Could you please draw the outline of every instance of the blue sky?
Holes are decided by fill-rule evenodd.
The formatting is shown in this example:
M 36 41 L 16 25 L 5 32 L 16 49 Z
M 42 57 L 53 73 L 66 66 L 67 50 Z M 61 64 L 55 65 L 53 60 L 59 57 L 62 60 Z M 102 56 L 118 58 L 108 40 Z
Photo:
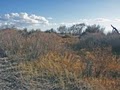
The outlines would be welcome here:
M 109 24 L 113 22 L 111 21 L 115 21 L 114 23 L 116 26 L 120 26 L 120 22 L 118 22 L 120 18 L 120 10 L 119 12 L 120 4 L 120 0 L 1 0 L 0 5 L 0 14 L 1 18 L 5 18 L 3 16 L 6 14 L 16 13 L 20 14 L 21 13 L 27 13 L 28 15 L 29 16 L 33 14 L 37 16 L 41 16 L 48 20 L 48 23 L 52 23 L 48 26 L 44 26 L 42 25 L 38 26 L 44 29 L 52 27 L 57 27 L 57 25 L 62 24 L 71 24 L 87 21 L 85 22 L 91 23 L 92 21 L 96 23 L 96 18 L 97 20 L 102 19 L 106 21 L 106 22 L 103 26 L 107 27 L 107 24 L 109 20 Z M 10 20 L 3 21 L 3 19 L 1 20 L 0 18 L 0 23 L 6 23 L 4 22 L 10 23 L 10 21 L 12 22 L 12 20 Z M 1 25 L 3 25 L 4 24 L 0 24 Z M 13 17 L 12 15 L 11 17 Z M 118 20 L 116 21 L 114 20 Z

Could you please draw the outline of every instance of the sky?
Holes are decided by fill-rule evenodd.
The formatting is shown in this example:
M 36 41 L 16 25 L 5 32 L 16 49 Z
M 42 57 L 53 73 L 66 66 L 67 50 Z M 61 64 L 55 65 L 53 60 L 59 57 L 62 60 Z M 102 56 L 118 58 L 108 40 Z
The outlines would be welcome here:
M 4 27 L 6 25 L 13 25 L 20 28 L 40 28 L 43 30 L 45 30 L 51 28 L 55 28 L 61 25 L 71 26 L 71 25 L 79 23 L 85 23 L 88 25 L 96 24 L 100 24 L 101 26 L 106 28 L 107 31 L 112 29 L 110 26 L 111 24 L 120 29 L 120 10 L 119 12 L 120 6 L 120 0 L 1 0 L 0 3 L 0 27 Z

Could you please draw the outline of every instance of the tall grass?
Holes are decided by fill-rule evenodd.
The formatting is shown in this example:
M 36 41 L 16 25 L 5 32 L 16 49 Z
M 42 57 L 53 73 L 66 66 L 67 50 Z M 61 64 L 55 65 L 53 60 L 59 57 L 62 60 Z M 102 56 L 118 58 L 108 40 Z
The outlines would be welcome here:
M 81 55 L 72 54 L 74 53 L 65 52 L 61 54 L 62 53 L 54 52 L 50 52 L 41 58 L 37 59 L 39 60 L 29 62 L 21 63 L 20 67 L 24 70 L 22 71 L 27 71 L 27 75 L 24 77 L 34 77 L 42 79 L 43 78 L 49 81 L 46 82 L 52 82 L 51 86 L 52 85 L 55 85 L 63 90 L 82 90 L 80 89 L 87 90 L 119 90 L 119 71 L 120 65 L 118 61 L 115 56 L 113 56 L 109 48 L 106 49 L 105 47 L 103 52 L 103 49 L 98 48 L 93 51 L 91 51 L 81 50 L 79 54 Z M 118 74 L 115 73 L 118 72 Z

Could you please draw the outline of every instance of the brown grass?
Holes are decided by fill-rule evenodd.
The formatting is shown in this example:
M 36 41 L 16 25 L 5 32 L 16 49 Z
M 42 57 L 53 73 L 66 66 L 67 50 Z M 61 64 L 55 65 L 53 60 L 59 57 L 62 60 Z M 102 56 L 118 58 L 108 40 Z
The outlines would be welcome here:
M 23 71 L 27 71 L 27 75 L 31 77 L 38 77 L 38 76 L 42 78 L 56 78 L 57 80 L 58 81 L 53 84 L 58 84 L 58 86 L 62 87 L 63 90 L 67 90 L 71 85 L 75 86 L 78 88 L 81 86 L 85 87 L 84 86 L 84 85 L 90 89 L 86 89 L 88 90 L 119 90 L 120 88 L 120 83 L 119 76 L 112 77 L 114 76 L 114 72 L 119 72 L 120 65 L 116 59 L 115 56 L 110 53 L 111 52 L 110 49 L 104 49 L 104 52 L 103 49 L 98 49 L 98 48 L 93 51 L 88 51 L 84 50 L 84 52 L 82 50 L 81 55 L 72 54 L 74 53 L 65 52 L 61 54 L 62 53 L 54 52 L 50 52 L 41 58 L 37 59 L 39 60 L 29 62 L 21 63 L 20 67 L 22 67 Z M 87 63 L 90 59 L 92 62 L 92 68 L 88 71 L 87 69 L 88 65 Z M 83 57 L 83 53 L 84 53 L 84 57 L 85 58 L 81 57 L 82 54 Z M 90 72 L 91 72 L 91 74 L 87 74 Z M 75 90 L 73 89 L 68 89 L 71 90 Z M 80 83 L 82 82 L 83 84 Z M 112 55 L 109 55 L 110 54 Z M 54 79 L 53 80 L 54 82 Z

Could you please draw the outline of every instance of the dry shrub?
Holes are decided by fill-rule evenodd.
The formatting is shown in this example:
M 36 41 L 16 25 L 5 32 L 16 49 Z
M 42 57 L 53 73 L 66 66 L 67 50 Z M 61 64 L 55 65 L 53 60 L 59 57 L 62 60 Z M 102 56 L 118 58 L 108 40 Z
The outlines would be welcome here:
M 87 76 L 100 77 L 115 78 L 119 77 L 120 73 L 120 63 L 118 59 L 120 58 L 116 58 L 116 56 L 112 54 L 112 51 L 110 47 L 106 48 L 96 48 L 92 51 L 84 50 L 86 49 L 81 50 L 80 55 L 81 53 L 81 57 L 85 57 L 83 59 L 86 64 L 86 70 L 88 70 L 88 71 L 84 73 L 87 74 Z
M 85 78 L 84 80 L 90 84 L 92 88 L 93 86 L 94 90 L 119 90 L 120 88 L 120 80 L 118 79 L 110 79 L 102 77 L 100 78 Z
M 61 38 L 55 34 L 53 33 L 47 34 L 49 33 L 38 32 L 34 32 L 36 33 L 33 33 L 27 37 L 23 43 L 23 48 L 20 50 L 22 50 L 21 54 L 27 55 L 26 56 L 25 55 L 26 59 L 31 59 L 29 60 L 36 59 L 41 56 L 42 56 L 48 52 L 51 51 L 60 51 L 64 50 L 64 44 L 63 46 L 60 42 Z
M 0 31 L 0 46 L 5 52 L 6 50 L 6 54 L 9 56 L 15 54 L 17 54 L 21 48 L 22 41 L 24 40 L 24 39 L 17 30 L 2 30 L 4 31 Z
M 61 42 L 62 40 L 63 39 L 56 34 L 54 33 L 45 33 L 40 31 L 36 31 L 32 33 L 28 34 L 30 33 L 26 31 L 27 32 L 16 30 L 3 30 L 1 31 L 0 32 L 0 48 L 1 48 L 6 52 L 7 56 L 14 56 L 20 58 L 26 59 L 27 60 L 31 60 L 36 59 L 41 56 L 42 56 L 48 52 L 51 51 L 61 51 L 61 52 L 65 50 L 66 49 L 63 42 L 62 44 Z M 26 34 L 23 34 L 24 33 Z

